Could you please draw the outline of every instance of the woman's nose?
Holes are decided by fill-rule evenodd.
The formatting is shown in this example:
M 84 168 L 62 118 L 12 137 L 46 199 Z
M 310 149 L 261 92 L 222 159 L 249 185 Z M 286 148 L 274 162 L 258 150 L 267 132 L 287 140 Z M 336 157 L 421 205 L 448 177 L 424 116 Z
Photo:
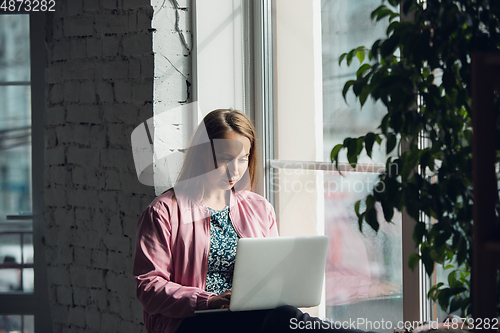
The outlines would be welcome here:
M 231 161 L 228 164 L 228 172 L 231 177 L 237 176 L 238 174 L 237 161 L 236 159 Z

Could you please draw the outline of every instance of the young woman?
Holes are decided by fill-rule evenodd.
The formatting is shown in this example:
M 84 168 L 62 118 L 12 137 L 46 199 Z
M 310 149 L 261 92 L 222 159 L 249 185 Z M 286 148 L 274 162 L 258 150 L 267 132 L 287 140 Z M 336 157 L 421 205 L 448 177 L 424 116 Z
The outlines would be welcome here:
M 231 295 L 231 286 L 237 240 L 244 237 L 269 237 L 278 236 L 274 210 L 264 198 L 252 192 L 256 181 L 256 158 L 255 129 L 250 120 L 241 112 L 232 110 L 215 110 L 208 114 L 195 132 L 178 180 L 174 187 L 156 198 L 141 215 L 138 224 L 133 274 L 136 282 L 137 296 L 143 307 L 144 322 L 148 332 L 195 332 L 208 329 L 220 332 L 267 332 L 292 331 L 291 327 L 303 326 L 307 322 L 323 323 L 319 319 L 310 317 L 295 308 L 287 306 L 272 310 L 214 313 L 195 315 L 194 310 L 228 307 Z

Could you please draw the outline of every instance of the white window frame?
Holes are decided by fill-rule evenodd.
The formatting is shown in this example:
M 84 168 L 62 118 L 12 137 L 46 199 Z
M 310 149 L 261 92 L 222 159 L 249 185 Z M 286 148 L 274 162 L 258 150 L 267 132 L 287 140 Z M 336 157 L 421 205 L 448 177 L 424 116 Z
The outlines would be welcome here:
M 194 0 L 192 3 L 194 16 L 192 18 L 194 34 L 192 69 L 194 79 L 193 90 L 193 101 L 197 102 L 200 113 L 196 121 L 196 125 L 210 111 L 220 108 L 231 108 L 239 110 L 251 117 L 254 99 L 252 85 L 253 61 L 251 52 L 252 46 L 252 32 L 250 28 L 253 14 L 253 1 L 249 0 Z

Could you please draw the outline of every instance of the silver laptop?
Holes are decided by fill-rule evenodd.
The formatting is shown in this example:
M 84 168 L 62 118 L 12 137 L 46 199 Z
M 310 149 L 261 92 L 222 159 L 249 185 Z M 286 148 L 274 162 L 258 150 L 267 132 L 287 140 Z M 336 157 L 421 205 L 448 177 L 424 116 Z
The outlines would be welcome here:
M 272 309 L 282 305 L 292 305 L 298 307 L 309 307 L 318 305 L 321 300 L 328 244 L 328 236 L 311 236 L 307 237 L 242 238 L 238 241 L 229 311 L 238 311 Z M 195 311 L 195 313 L 203 313 L 227 310 L 229 309 L 210 309 Z

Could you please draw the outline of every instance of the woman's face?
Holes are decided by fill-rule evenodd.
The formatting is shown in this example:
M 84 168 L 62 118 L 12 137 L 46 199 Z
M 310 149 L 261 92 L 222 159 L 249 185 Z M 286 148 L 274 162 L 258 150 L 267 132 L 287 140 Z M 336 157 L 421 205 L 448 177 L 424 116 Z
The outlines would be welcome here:
M 248 168 L 249 154 L 251 146 L 250 140 L 246 137 L 233 131 L 225 135 L 223 139 L 216 139 L 212 140 L 213 144 L 212 155 L 215 159 L 215 169 L 207 173 L 207 180 L 210 186 L 213 186 L 214 189 L 227 190 L 232 188 L 243 176 Z

